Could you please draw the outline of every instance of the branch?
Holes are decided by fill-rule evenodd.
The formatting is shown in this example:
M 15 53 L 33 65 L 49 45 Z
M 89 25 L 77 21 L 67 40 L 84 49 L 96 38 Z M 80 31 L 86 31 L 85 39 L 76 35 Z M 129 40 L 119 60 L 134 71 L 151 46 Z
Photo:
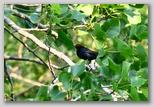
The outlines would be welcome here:
M 26 89 L 24 89 L 24 90 L 20 92 L 15 95 L 14 94 L 14 98 L 15 98 L 23 94 L 36 87 L 38 85 L 34 85 Z M 51 76 L 50 74 L 49 76 L 48 76 L 40 81 L 38 82 L 41 83 L 42 83 L 52 77 Z M 8 99 L 5 101 L 10 101 L 10 99 Z
M 30 19 L 31 18 L 27 15 L 14 10 L 13 10 L 9 8 L 6 9 L 6 10 L 21 18 L 27 20 L 27 21 L 31 22 Z M 39 30 L 42 31 L 46 31 L 50 28 L 48 28 L 44 25 L 40 23 L 39 24 L 35 23 L 37 24 L 33 24 L 35 25 L 44 30 Z M 51 30 L 52 35 L 56 37 L 57 39 L 58 35 L 55 31 Z M 5 17 L 5 16 L 4 15 L 4 17 Z
M 111 94 L 111 95 L 113 99 L 113 101 L 117 101 L 117 97 L 116 99 L 115 95 L 113 95 L 111 90 L 109 88 L 105 87 L 101 84 L 102 88 L 107 94 Z
M 7 70 L 5 59 L 4 60 L 4 71 L 9 82 L 10 82 L 11 86 L 11 92 L 12 90 L 11 95 L 11 101 L 14 101 L 14 93 L 13 95 L 14 87 L 13 82 L 11 77 L 8 71 Z
M 85 91 L 84 90 L 83 94 L 87 94 L 87 93 L 91 92 L 91 89 L 89 89 Z M 70 101 L 76 101 L 81 98 L 81 95 L 72 100 Z
M 35 82 L 29 79 L 24 78 L 21 76 L 14 73 L 11 73 L 11 77 L 13 77 L 17 79 L 25 82 L 28 83 L 41 87 L 39 86 L 45 86 L 45 85 L 38 82 Z
M 47 51 L 49 51 L 49 48 L 41 41 L 34 36 L 34 35 L 27 32 L 23 30 L 19 27 L 11 20 L 5 16 L 4 15 L 4 20 L 6 24 L 7 24 L 20 34 L 25 37 L 26 37 L 31 40 L 35 43 L 41 48 Z M 50 52 L 54 54 L 56 56 L 60 58 L 69 64 L 70 66 L 75 65 L 68 57 L 61 52 L 58 51 L 53 48 L 50 47 Z
M 4 55 L 4 59 L 7 60 L 12 60 L 23 61 L 27 61 L 37 63 L 37 64 L 44 65 L 41 61 L 42 60 L 37 60 L 26 58 L 22 58 L 10 56 Z M 50 64 L 50 66 L 51 66 L 55 69 L 59 70 L 63 70 L 65 68 L 69 66 L 67 65 L 60 67 L 53 64 Z

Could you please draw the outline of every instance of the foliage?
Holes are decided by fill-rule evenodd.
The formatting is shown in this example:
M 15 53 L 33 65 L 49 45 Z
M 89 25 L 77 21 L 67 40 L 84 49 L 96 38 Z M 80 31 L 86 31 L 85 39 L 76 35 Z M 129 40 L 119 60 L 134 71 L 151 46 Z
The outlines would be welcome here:
M 9 12 L 10 5 L 4 5 L 4 15 L 8 17 L 16 23 L 19 27 L 29 29 L 38 27 L 37 24 L 40 23 L 48 27 L 51 30 L 44 31 L 29 31 L 42 41 L 57 50 L 64 53 L 67 56 L 77 64 L 61 70 L 55 70 L 57 76 L 59 81 L 58 83 L 54 84 L 51 91 L 48 91 L 48 87 L 53 78 L 51 78 L 45 81 L 43 86 L 36 87 L 16 97 L 16 101 L 71 101 L 79 96 L 81 97 L 76 101 L 113 101 L 111 94 L 107 93 L 103 90 L 102 84 L 112 90 L 119 102 L 120 101 L 148 101 L 148 6 L 141 4 L 70 4 L 72 5 L 64 4 L 42 4 L 42 9 L 38 6 L 13 5 L 13 9 L 21 13 L 28 15 L 30 19 L 29 21 L 23 18 L 19 18 L 13 13 Z M 15 73 L 25 78 L 38 82 L 49 75 L 51 75 L 48 69 L 44 66 L 38 66 L 38 64 L 23 61 L 20 63 L 14 60 L 7 60 L 7 67 L 10 73 L 14 73 L 13 69 L 17 68 Z M 99 52 L 99 56 L 106 56 L 103 58 L 97 57 L 96 61 L 98 65 L 94 71 L 89 72 L 84 65 L 88 63 L 78 58 L 75 52 L 74 44 L 76 44 L 79 43 L 91 49 Z M 19 56 L 20 53 L 22 57 L 37 59 L 32 54 L 27 51 L 27 49 L 22 47 L 20 43 L 13 38 L 7 31 L 4 31 L 4 55 Z M 22 37 L 16 33 L 26 44 L 46 62 L 48 61 L 48 53 L 41 49 L 37 49 L 37 45 L 28 39 Z M 14 86 L 14 95 L 33 85 L 29 84 L 25 84 L 25 82 L 17 78 L 13 78 Z M 7 99 L 11 93 L 11 88 L 8 80 L 4 76 L 4 87 L 5 99 Z M 58 66 L 62 66 L 66 65 L 66 62 L 51 54 L 50 57 L 52 63 Z M 58 37 L 53 36 L 51 29 L 58 33 Z M 5 23 L 4 26 L 8 27 L 9 30 L 13 30 Z M 84 18 L 86 23 L 82 22 Z M 84 92 L 90 89 L 90 92 Z M 16 43 L 16 46 L 12 45 Z

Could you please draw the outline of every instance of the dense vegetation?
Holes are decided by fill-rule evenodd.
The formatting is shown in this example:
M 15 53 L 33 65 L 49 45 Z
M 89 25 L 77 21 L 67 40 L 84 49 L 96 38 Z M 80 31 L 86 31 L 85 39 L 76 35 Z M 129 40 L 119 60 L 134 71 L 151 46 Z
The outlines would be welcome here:
M 24 4 L 12 5 L 4 4 L 4 66 L 5 70 L 4 81 L 4 100 L 7 101 L 11 100 L 14 101 L 148 101 L 148 5 L 138 4 L 43 4 Z M 79 43 L 95 51 L 99 51 L 99 55 L 104 58 L 97 57 L 95 61 L 95 66 L 93 70 L 89 70 L 87 61 L 85 61 L 77 57 L 74 45 Z

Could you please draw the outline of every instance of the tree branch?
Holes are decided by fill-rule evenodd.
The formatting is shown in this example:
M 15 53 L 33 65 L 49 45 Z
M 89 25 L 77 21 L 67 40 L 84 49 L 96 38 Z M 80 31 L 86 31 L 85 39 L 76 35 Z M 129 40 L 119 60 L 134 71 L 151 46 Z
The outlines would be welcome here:
M 11 95 L 11 101 L 14 101 L 14 93 L 13 95 L 14 87 L 13 82 L 11 77 L 8 71 L 7 72 L 6 62 L 4 58 L 4 71 L 8 80 L 11 85 L 11 92 L 12 90 Z
M 36 60 L 27 58 L 22 58 L 10 56 L 4 55 L 4 59 L 7 60 L 11 60 L 24 61 L 34 62 L 38 64 L 44 65 L 40 60 Z M 67 65 L 60 67 L 56 65 L 52 64 L 49 65 L 51 66 L 55 69 L 59 70 L 63 70 L 65 68 L 69 66 L 70 65 Z
M 31 40 L 35 43 L 41 48 L 47 51 L 49 51 L 49 48 L 41 41 L 34 36 L 34 35 L 27 32 L 23 30 L 19 27 L 11 20 L 5 16 L 4 15 L 4 20 L 6 24 L 7 24 L 20 34 L 25 37 L 26 37 Z M 53 48 L 50 47 L 50 52 L 52 53 L 56 56 L 62 59 L 70 65 L 70 66 L 75 65 L 68 57 L 61 52 L 58 51 Z
M 6 9 L 6 10 L 12 13 L 18 17 L 19 17 L 28 21 L 31 22 L 30 19 L 31 18 L 27 15 L 22 13 L 9 8 Z M 42 28 L 38 31 L 47 31 L 49 28 L 44 25 L 40 23 L 39 24 L 37 23 L 33 25 L 36 25 L 40 28 Z M 56 37 L 57 39 L 58 35 L 55 31 L 51 30 L 52 35 Z M 36 29 L 35 27 L 34 29 Z M 42 29 L 44 30 L 41 30 Z

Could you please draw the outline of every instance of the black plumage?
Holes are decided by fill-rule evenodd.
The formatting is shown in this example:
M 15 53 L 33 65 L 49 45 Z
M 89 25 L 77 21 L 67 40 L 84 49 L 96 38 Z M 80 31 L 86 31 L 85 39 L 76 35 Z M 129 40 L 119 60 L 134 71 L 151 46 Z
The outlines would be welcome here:
M 87 48 L 80 44 L 77 44 L 75 45 L 77 56 L 82 59 L 87 60 L 91 62 L 91 60 L 96 59 L 97 55 L 98 57 L 98 52 L 93 51 Z

